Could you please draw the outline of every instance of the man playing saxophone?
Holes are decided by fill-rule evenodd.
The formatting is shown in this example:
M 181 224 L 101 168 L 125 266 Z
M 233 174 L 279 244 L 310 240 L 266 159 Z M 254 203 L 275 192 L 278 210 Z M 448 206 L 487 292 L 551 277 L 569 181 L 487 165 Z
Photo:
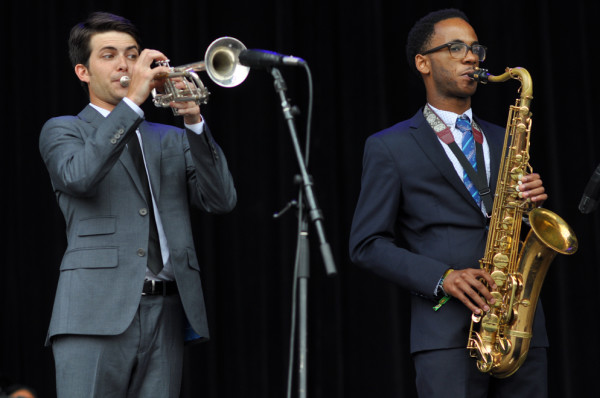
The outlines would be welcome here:
M 528 358 L 520 369 L 508 379 L 497 379 L 479 371 L 466 348 L 471 316 L 487 311 L 494 302 L 492 294 L 498 287 L 490 275 L 478 265 L 484 250 L 503 144 L 505 129 L 473 116 L 470 100 L 478 85 L 470 76 L 487 55 L 465 14 L 453 8 L 430 13 L 415 24 L 409 34 L 406 48 L 409 65 L 423 79 L 427 102 L 414 116 L 368 138 L 365 145 L 361 191 L 356 208 L 350 236 L 350 254 L 353 262 L 411 291 L 411 349 L 416 371 L 416 386 L 420 397 L 547 397 L 546 335 L 542 307 L 538 305 L 533 329 L 534 333 Z M 519 196 L 538 205 L 548 199 L 539 174 L 532 173 L 519 178 Z
M 162 85 L 155 76 L 170 71 L 166 66 L 152 67 L 155 61 L 167 59 L 161 52 L 149 49 L 141 50 L 137 29 L 127 18 L 100 12 L 72 28 L 69 40 L 69 52 L 76 75 L 88 93 L 90 103 L 78 115 L 52 118 L 44 125 L 40 137 L 40 152 L 47 167 L 58 202 L 66 221 L 68 246 L 63 257 L 47 342 L 51 344 L 55 360 L 57 392 L 59 398 L 103 397 L 110 398 L 141 397 L 178 398 L 182 374 L 184 341 L 208 339 L 208 330 L 198 262 L 194 248 L 190 216 L 190 206 L 212 213 L 224 213 L 233 209 L 237 201 L 236 191 L 223 153 L 214 140 L 194 101 L 171 103 L 183 117 L 185 129 L 147 122 L 141 107 L 153 88 Z M 130 84 L 124 88 L 119 81 L 124 76 L 130 77 Z

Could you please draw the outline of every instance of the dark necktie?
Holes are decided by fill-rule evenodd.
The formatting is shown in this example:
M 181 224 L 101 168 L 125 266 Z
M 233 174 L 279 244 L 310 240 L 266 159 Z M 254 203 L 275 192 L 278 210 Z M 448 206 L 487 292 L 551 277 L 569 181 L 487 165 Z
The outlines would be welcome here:
M 149 222 L 149 234 L 147 256 L 147 266 L 155 275 L 159 274 L 163 267 L 163 264 L 158 233 L 153 206 L 152 196 L 150 189 L 148 176 L 145 165 L 139 140 L 136 133 L 129 142 L 128 145 L 129 151 L 132 157 L 142 184 L 147 202 Z
M 467 115 L 462 115 L 456 119 L 456 126 L 463 134 L 462 145 L 462 150 L 470 164 L 471 164 L 474 170 L 477 171 L 475 144 L 470 121 Z M 463 180 L 471 195 L 478 205 L 480 204 L 480 196 L 478 191 L 469 177 L 466 172 L 463 172 Z

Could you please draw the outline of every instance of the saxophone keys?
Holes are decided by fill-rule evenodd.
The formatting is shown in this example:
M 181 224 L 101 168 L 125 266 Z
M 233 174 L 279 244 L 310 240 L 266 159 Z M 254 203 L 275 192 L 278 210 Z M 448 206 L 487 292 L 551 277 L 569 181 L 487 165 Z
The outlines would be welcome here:
M 507 267 L 508 263 L 509 260 L 507 255 L 503 253 L 498 253 L 494 255 L 492 262 L 493 265 L 497 268 L 503 269 Z
M 493 362 L 492 358 L 490 354 L 486 354 L 486 360 L 482 360 L 477 362 L 477 367 L 479 371 L 483 373 L 487 373 L 491 371 L 493 366 Z M 490 358 L 488 360 L 487 356 L 488 357 Z
M 520 167 L 515 167 L 511 169 L 510 174 L 512 180 L 516 181 L 520 181 L 523 175 L 523 169 Z
M 496 349 L 503 355 L 505 355 L 509 353 L 511 349 L 512 345 L 511 341 L 509 339 L 505 338 L 501 338 L 497 340 L 496 345 Z
M 493 272 L 492 272 L 491 276 L 492 278 L 495 282 L 498 287 L 503 287 L 507 279 L 507 275 L 503 272 L 498 270 Z
M 504 218 L 501 224 L 502 229 L 506 230 L 510 230 L 513 227 L 514 223 L 514 218 L 510 216 L 508 216 Z
M 493 299 L 495 300 L 493 305 L 492 306 L 496 308 L 497 308 L 501 307 L 502 303 L 503 296 L 502 295 L 500 292 L 491 292 Z
M 490 332 L 496 332 L 498 329 L 500 320 L 498 316 L 492 313 L 488 313 L 483 317 L 482 322 L 482 326 L 485 331 Z

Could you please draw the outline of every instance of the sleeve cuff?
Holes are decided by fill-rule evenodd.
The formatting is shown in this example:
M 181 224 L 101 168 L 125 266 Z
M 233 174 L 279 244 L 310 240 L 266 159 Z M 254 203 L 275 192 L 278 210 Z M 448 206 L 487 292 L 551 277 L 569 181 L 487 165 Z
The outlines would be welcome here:
M 185 127 L 193 132 L 198 135 L 202 134 L 203 133 L 205 124 L 204 117 L 202 117 L 202 121 L 198 123 L 192 125 L 184 124 Z
M 124 97 L 123 100 L 129 107 L 133 110 L 142 118 L 144 118 L 144 113 L 142 109 L 136 104 L 133 101 L 126 97 Z

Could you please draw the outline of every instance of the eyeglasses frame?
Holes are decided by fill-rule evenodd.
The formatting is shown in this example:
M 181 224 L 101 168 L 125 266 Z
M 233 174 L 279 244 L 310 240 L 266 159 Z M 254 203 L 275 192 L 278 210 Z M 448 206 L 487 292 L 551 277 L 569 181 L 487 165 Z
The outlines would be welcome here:
M 463 59 L 467 56 L 468 52 L 471 51 L 475 55 L 473 51 L 473 46 L 478 46 L 484 49 L 486 53 L 483 58 L 484 59 L 479 59 L 479 62 L 483 62 L 485 60 L 487 53 L 487 47 L 477 43 L 471 46 L 463 42 L 459 41 L 452 41 L 422 52 L 420 55 L 426 55 L 440 50 L 444 48 L 448 48 L 448 50 L 452 58 L 459 59 L 452 57 L 452 52 L 450 52 L 450 46 L 457 44 L 461 45 L 466 46 L 467 50 Z

